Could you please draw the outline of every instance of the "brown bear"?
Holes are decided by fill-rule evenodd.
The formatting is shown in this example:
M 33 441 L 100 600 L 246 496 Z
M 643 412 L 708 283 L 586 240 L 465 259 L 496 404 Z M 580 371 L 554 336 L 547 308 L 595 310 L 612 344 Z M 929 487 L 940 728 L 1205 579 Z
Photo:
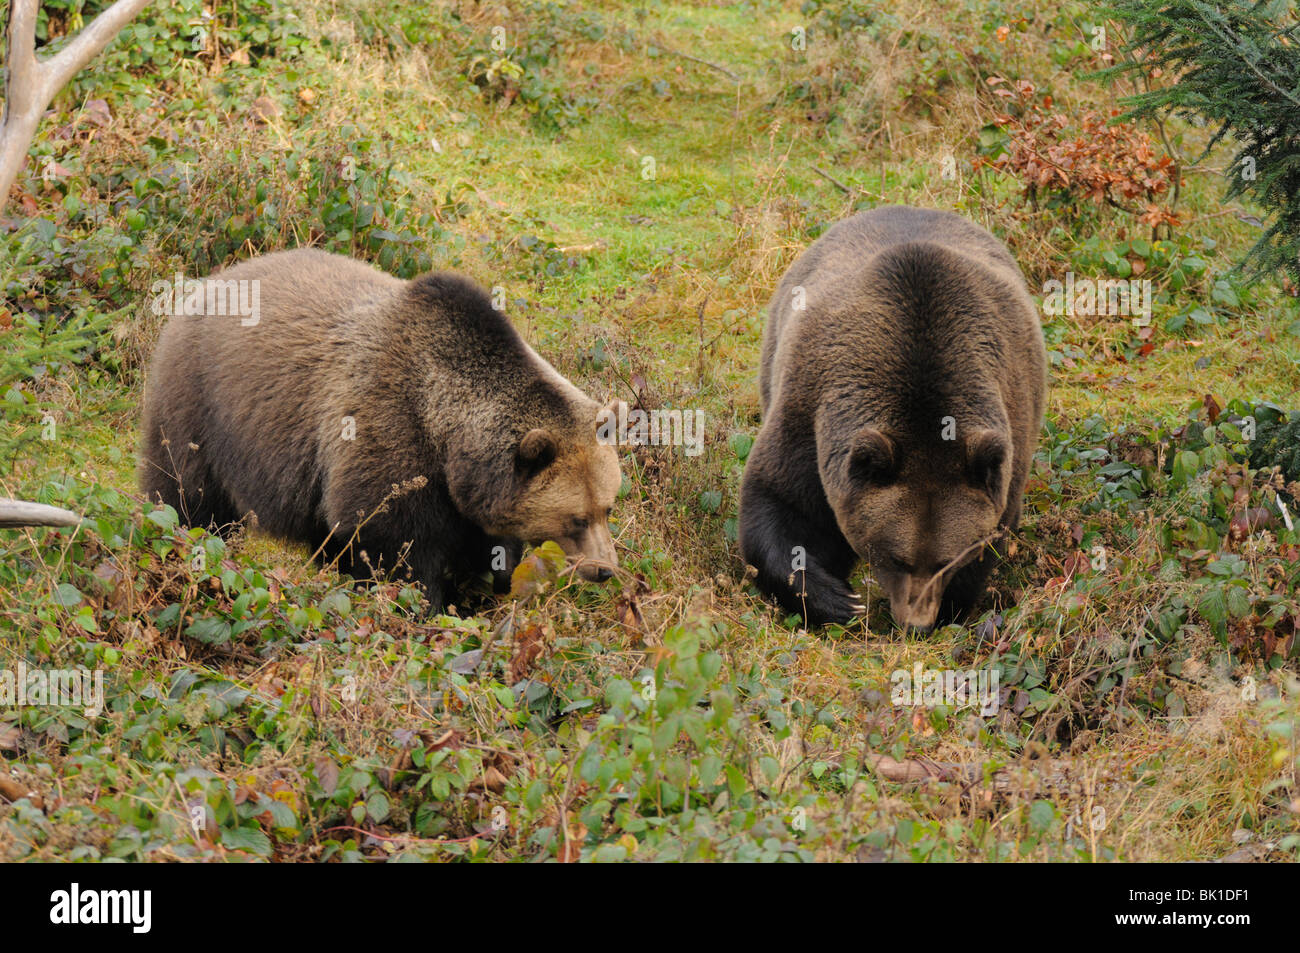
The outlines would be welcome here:
M 463 276 L 442 271 L 404 282 L 357 261 L 308 248 L 252 258 L 205 280 L 185 282 L 155 300 L 155 310 L 172 313 L 155 350 L 144 407 L 140 483 L 148 498 L 172 505 L 189 525 L 232 524 L 254 512 L 258 526 L 278 537 L 305 543 L 328 561 L 357 576 L 390 571 L 403 562 L 437 608 L 450 581 L 491 570 L 501 592 L 525 544 L 556 540 L 587 580 L 605 580 L 617 564 L 608 518 L 622 480 L 616 450 L 596 436 L 602 409 L 527 345 L 485 291 Z
M 1041 426 L 1046 393 L 1046 356 L 1040 322 L 1020 271 L 1005 246 L 984 229 L 952 213 L 897 206 L 863 212 L 833 226 L 800 256 L 784 276 L 771 303 L 763 342 L 760 384 L 763 422 L 745 469 L 741 489 L 739 538 L 742 557 L 757 570 L 756 584 L 809 624 L 846 623 L 865 610 L 846 580 L 860 556 L 868 561 L 898 624 L 923 630 L 957 618 L 977 602 L 996 557 L 995 539 L 1018 525 L 1023 492 Z

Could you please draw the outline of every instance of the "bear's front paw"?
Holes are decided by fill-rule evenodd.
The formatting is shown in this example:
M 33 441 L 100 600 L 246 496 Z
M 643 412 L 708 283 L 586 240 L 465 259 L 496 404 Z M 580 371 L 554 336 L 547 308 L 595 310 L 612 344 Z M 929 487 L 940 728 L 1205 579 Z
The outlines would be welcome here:
M 866 614 L 866 607 L 857 593 L 845 582 L 823 571 L 812 569 L 807 574 L 806 585 L 799 572 L 795 574 L 796 599 L 806 624 L 816 626 L 834 623 L 845 625 Z

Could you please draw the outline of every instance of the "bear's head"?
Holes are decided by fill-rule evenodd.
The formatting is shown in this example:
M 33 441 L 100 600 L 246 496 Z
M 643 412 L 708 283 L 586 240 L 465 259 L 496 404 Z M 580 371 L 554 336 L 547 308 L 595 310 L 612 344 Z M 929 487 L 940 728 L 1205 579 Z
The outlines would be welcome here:
M 872 574 L 889 598 L 892 615 L 899 625 L 927 630 L 934 625 L 945 589 L 958 569 L 980 557 L 986 545 L 995 538 L 1007 503 L 1012 463 L 1012 444 L 1008 427 L 953 426 L 952 439 L 919 439 L 902 428 L 892 430 L 868 424 L 819 454 L 823 483 L 840 529 L 855 551 L 870 564 Z
M 550 540 L 560 545 L 581 577 L 594 582 L 609 579 L 618 563 L 608 520 L 622 480 L 616 448 L 598 439 L 597 424 L 602 411 L 594 402 L 584 401 L 574 408 L 575 419 L 547 427 L 534 427 L 524 432 L 513 446 L 507 499 L 494 501 L 490 518 L 483 521 L 483 528 L 492 535 L 512 537 L 534 545 Z

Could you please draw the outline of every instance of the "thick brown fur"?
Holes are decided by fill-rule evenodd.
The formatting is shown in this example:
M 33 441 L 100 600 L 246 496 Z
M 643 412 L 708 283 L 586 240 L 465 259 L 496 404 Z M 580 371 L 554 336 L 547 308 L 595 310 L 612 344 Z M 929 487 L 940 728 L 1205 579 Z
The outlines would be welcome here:
M 861 556 L 890 599 L 895 622 L 924 629 L 957 618 L 977 604 L 997 554 L 990 541 L 1018 525 L 1025 484 L 1041 427 L 1046 393 L 1046 357 L 1040 323 L 1022 276 L 1006 248 L 987 231 L 952 213 L 897 206 L 868 210 L 833 226 L 794 262 L 773 297 L 763 344 L 760 382 L 764 420 L 744 473 L 740 506 L 740 548 L 745 561 L 757 569 L 757 585 L 810 624 L 848 621 L 865 610 L 846 579 Z
M 212 277 L 224 281 L 258 281 L 260 305 L 256 323 L 238 315 L 172 316 L 156 347 L 144 406 L 140 482 L 149 498 L 171 504 L 189 525 L 229 525 L 255 512 L 258 527 L 278 537 L 303 542 L 353 575 L 392 571 L 403 561 L 436 606 L 443 603 L 445 582 L 493 569 L 500 590 L 526 542 L 559 541 L 586 578 L 605 579 L 617 563 L 607 518 L 621 480 L 615 448 L 596 441 L 598 405 L 556 372 L 526 344 L 481 288 L 456 273 L 433 273 L 405 282 L 353 260 L 308 248 L 257 257 Z

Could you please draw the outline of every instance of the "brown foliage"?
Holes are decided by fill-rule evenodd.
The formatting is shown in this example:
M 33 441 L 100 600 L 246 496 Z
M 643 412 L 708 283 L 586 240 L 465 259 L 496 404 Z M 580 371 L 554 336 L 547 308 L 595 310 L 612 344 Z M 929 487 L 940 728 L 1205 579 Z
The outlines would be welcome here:
M 1159 197 L 1169 193 L 1178 180 L 1178 170 L 1172 158 L 1159 152 L 1150 137 L 1131 123 L 1110 123 L 1120 110 L 1111 110 L 1106 115 L 1091 110 L 1078 117 L 1076 135 L 1069 134 L 1072 118 L 1054 109 L 1051 95 L 1038 96 L 1035 85 L 1023 79 L 1012 84 L 999 76 L 987 80 L 995 95 L 1003 99 L 1009 110 L 995 119 L 1011 138 L 1007 150 L 986 164 L 1011 173 L 1024 183 L 1026 195 L 1035 202 L 1040 191 L 1065 193 L 1072 197 L 1136 212 L 1141 222 L 1153 226 L 1179 224 L 1172 212 L 1156 202 Z M 1141 202 L 1140 211 L 1129 207 L 1129 203 Z

